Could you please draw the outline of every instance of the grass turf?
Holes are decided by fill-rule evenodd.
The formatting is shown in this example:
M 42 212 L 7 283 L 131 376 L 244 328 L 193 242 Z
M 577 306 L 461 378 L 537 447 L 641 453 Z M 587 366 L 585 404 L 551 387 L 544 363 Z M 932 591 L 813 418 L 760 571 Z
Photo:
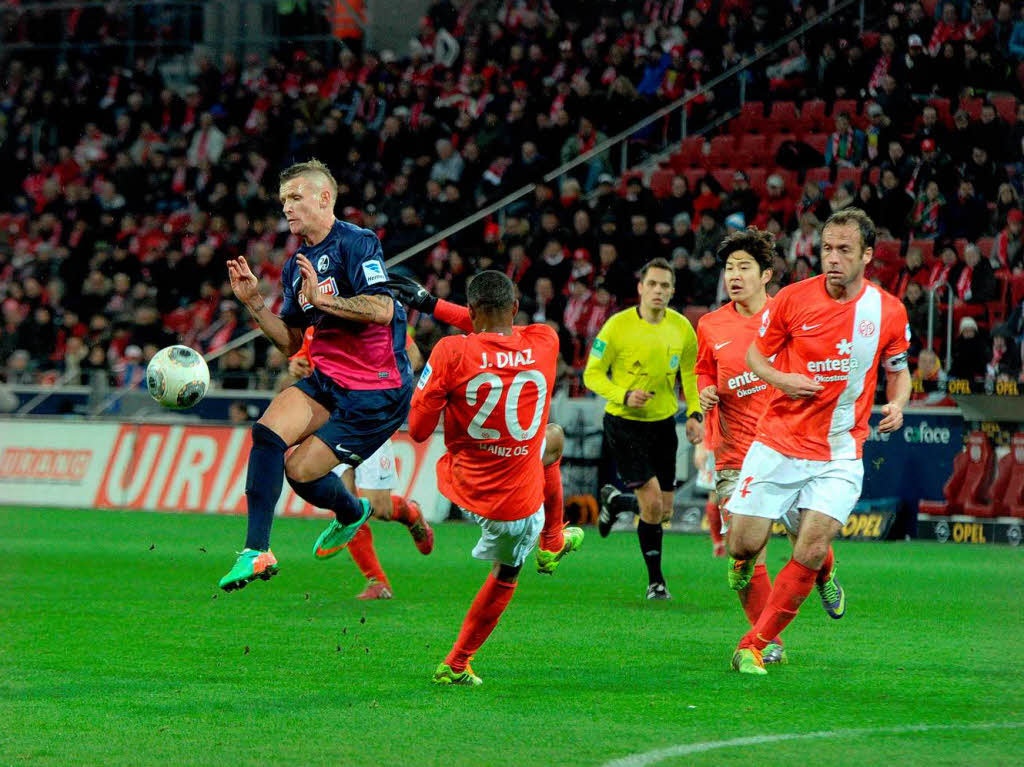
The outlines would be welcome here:
M 215 589 L 244 534 L 244 520 L 231 517 L 0 508 L 0 765 L 382 765 L 591 765 L 676 745 L 766 734 L 917 725 L 1024 721 L 1024 679 L 1011 651 L 1024 632 L 1018 586 L 1022 551 L 1005 547 L 914 544 L 841 544 L 837 554 L 849 610 L 842 622 L 827 619 L 814 592 L 786 636 L 791 663 L 759 679 L 728 672 L 731 650 L 746 626 L 736 598 L 725 586 L 724 560 L 712 560 L 707 538 L 667 536 L 665 570 L 674 601 L 648 604 L 636 537 L 618 533 L 603 541 L 590 529 L 583 547 L 548 578 L 525 568 L 515 600 L 473 664 L 486 683 L 480 688 L 437 688 L 428 679 L 444 656 L 488 567 L 468 556 L 477 534 L 470 525 L 441 525 L 434 554 L 424 559 L 399 524 L 373 524 L 378 550 L 395 588 L 394 601 L 363 603 L 353 599 L 363 582 L 348 555 L 317 563 L 310 552 L 323 521 L 278 519 L 273 536 L 282 574 L 229 595 Z M 867 735 L 743 746 L 668 758 L 663 765 L 838 764 L 1019 765 L 1024 729 L 955 730 Z M 774 573 L 786 559 L 788 544 L 780 539 L 772 542 L 768 568 Z

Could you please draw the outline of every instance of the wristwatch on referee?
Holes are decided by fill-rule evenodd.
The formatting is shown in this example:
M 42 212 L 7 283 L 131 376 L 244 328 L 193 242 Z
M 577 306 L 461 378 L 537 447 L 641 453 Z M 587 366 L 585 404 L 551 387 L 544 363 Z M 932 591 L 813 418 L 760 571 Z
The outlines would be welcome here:
M 703 413 L 699 411 L 695 411 L 687 416 L 688 419 L 695 419 L 698 423 L 702 423 L 704 419 Z

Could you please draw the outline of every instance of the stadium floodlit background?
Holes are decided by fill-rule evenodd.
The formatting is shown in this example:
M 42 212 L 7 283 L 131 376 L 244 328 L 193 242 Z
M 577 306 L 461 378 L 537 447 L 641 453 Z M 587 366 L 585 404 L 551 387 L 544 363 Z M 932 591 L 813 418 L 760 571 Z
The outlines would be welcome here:
M 1024 4 L 1007 2 L 867 2 L 491 0 L 11 1 L 0 7 L 0 534 L 0 764 L 480 764 L 699 764 L 800 763 L 1015 764 L 1020 755 L 1024 702 L 1013 644 L 1024 634 L 1018 579 L 1024 488 L 1022 341 L 1024 332 Z M 881 229 L 869 277 L 904 300 L 911 321 L 914 396 L 903 433 L 868 440 L 864 499 L 837 547 L 849 601 L 847 618 L 834 624 L 809 604 L 788 632 L 791 663 L 758 683 L 726 671 L 743 616 L 701 529 L 703 501 L 683 448 L 675 516 L 665 561 L 675 601 L 645 604 L 632 535 L 593 536 L 553 579 L 529 578 L 477 663 L 488 683 L 478 690 L 433 690 L 428 680 L 483 571 L 468 558 L 475 530 L 455 522 L 437 526 L 438 549 L 424 560 L 394 526 L 377 526 L 378 547 L 397 594 L 392 602 L 356 603 L 361 576 L 347 561 L 313 562 L 307 550 L 323 515 L 286 492 L 274 530 L 283 576 L 234 595 L 217 594 L 216 580 L 241 534 L 247 428 L 287 379 L 287 361 L 253 329 L 226 282 L 225 259 L 245 255 L 277 309 L 281 267 L 296 247 L 276 204 L 278 170 L 316 156 L 340 181 L 336 216 L 377 231 L 392 269 L 414 276 L 439 296 L 463 302 L 467 277 L 484 268 L 504 269 L 521 290 L 522 321 L 550 322 L 562 340 L 553 418 L 566 428 L 566 516 L 592 522 L 596 489 L 611 476 L 601 442 L 600 404 L 582 389 L 581 370 L 594 337 L 608 315 L 635 302 L 637 267 L 659 255 L 676 268 L 675 306 L 693 321 L 726 300 L 713 250 L 727 232 L 753 224 L 773 232 L 778 248 L 770 291 L 818 273 L 818 226 L 835 209 L 862 206 Z M 209 357 L 214 389 L 193 412 L 160 411 L 144 390 L 146 360 L 176 341 Z M 398 435 L 399 486 L 439 522 L 451 513 L 432 477 L 442 439 L 418 446 Z M 409 319 L 423 355 L 450 329 L 414 312 Z M 769 570 L 785 562 L 787 543 L 772 541 Z

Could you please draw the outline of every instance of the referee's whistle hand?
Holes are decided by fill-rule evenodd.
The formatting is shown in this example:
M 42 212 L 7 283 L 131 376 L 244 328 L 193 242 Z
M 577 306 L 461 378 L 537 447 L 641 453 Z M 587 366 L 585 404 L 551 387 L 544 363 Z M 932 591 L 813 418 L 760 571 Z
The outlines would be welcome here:
M 702 410 L 706 412 L 714 408 L 719 402 L 716 385 L 709 385 L 699 392 L 699 404 Z
M 653 398 L 653 393 L 648 392 L 641 390 L 631 390 L 626 400 L 626 405 L 629 407 L 639 408 L 644 406 L 646 402 Z

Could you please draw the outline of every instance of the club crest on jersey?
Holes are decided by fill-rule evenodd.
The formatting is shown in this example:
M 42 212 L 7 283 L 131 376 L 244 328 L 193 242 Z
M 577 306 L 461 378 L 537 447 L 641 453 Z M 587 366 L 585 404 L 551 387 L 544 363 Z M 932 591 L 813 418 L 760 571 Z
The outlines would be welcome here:
M 371 260 L 363 263 L 362 268 L 367 284 L 372 285 L 379 283 L 385 282 L 387 278 L 383 264 L 378 260 Z
M 334 277 L 328 277 L 318 283 L 319 290 L 322 294 L 331 295 L 338 295 L 338 290 L 337 283 Z M 313 308 L 312 304 L 306 299 L 304 294 L 300 291 L 298 295 L 300 307 L 303 311 L 307 311 Z
M 326 271 L 330 263 L 330 259 L 328 255 L 324 254 L 318 258 L 317 262 L 316 267 L 317 272 L 322 272 Z
M 859 334 L 864 337 L 870 337 L 874 335 L 876 329 L 874 323 L 869 320 L 864 320 L 859 324 L 858 329 Z
M 761 338 L 766 334 L 769 324 L 770 318 L 770 309 L 765 309 L 761 319 L 761 324 L 758 333 Z

